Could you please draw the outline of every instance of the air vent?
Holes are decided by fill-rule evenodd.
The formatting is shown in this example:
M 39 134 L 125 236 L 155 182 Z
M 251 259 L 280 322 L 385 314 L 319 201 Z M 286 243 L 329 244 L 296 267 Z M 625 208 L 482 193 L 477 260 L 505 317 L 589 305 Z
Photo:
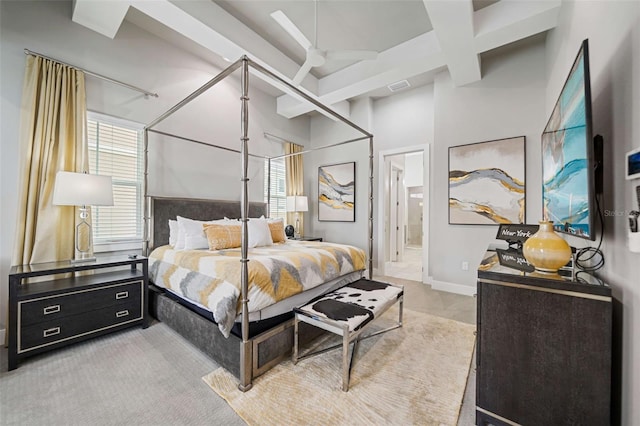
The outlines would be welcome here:
M 393 92 L 401 90 L 411 86 L 407 80 L 402 80 L 391 84 L 387 86 L 389 90 Z

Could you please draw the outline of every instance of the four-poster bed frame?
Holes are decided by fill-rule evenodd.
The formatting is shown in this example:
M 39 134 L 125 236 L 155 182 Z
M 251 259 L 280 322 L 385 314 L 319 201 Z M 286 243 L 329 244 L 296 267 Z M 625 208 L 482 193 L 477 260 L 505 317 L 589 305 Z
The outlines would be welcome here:
M 148 162 L 149 132 L 177 138 L 189 142 L 202 144 L 229 151 L 241 153 L 241 188 L 240 209 L 241 231 L 241 287 L 240 292 L 241 314 L 241 339 L 239 350 L 239 390 L 246 391 L 252 387 L 252 379 L 270 366 L 261 367 L 257 365 L 257 355 L 252 353 L 259 343 L 253 342 L 249 335 L 248 288 L 248 223 L 249 212 L 248 189 L 248 156 L 255 156 L 248 152 L 249 94 L 249 69 L 251 68 L 279 84 L 288 88 L 296 95 L 313 104 L 326 115 L 346 124 L 361 133 L 361 137 L 292 154 L 270 157 L 256 156 L 269 160 L 294 155 L 300 155 L 313 151 L 368 139 L 369 143 L 368 231 L 368 278 L 372 278 L 373 260 L 373 135 L 295 87 L 285 80 L 245 56 L 238 60 L 145 127 L 144 132 L 144 173 L 143 188 L 145 200 L 144 205 L 145 234 L 143 251 L 147 256 L 157 241 L 150 240 L 150 236 L 154 235 L 152 229 L 152 198 L 148 193 Z M 241 150 L 237 150 L 175 135 L 153 129 L 157 125 L 197 97 L 239 69 L 241 69 Z M 281 325 L 260 335 L 262 340 L 281 330 Z M 221 335 L 212 338 L 214 342 L 224 339 Z M 229 367 L 229 363 L 220 362 L 224 366 Z M 200 347 L 209 345 L 201 342 Z M 235 370 L 232 365 L 230 370 Z

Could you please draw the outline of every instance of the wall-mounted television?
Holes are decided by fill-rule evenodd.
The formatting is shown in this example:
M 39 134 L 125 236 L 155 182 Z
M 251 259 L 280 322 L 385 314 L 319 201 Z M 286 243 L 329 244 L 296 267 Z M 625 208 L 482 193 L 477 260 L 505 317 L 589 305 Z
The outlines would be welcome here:
M 596 193 L 601 192 L 601 177 L 595 177 L 601 170 L 602 137 L 593 138 L 588 40 L 584 40 L 574 62 L 542 135 L 543 216 L 547 220 L 552 220 L 556 231 L 595 241 Z

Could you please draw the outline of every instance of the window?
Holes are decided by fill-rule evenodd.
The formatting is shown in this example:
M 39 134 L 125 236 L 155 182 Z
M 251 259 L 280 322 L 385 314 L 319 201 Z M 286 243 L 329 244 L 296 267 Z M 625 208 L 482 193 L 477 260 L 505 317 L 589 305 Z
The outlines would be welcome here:
M 286 220 L 286 181 L 285 158 L 277 158 L 270 161 L 271 168 L 270 191 L 270 203 L 269 210 L 271 218 L 282 218 Z M 269 160 L 265 160 L 264 191 L 264 197 L 265 203 L 269 202 L 268 196 L 269 182 L 268 169 L 269 171 Z
M 142 211 L 143 201 L 142 185 L 143 181 L 142 148 L 142 125 L 95 113 L 88 113 L 87 128 L 89 156 L 89 173 L 113 176 L 114 206 L 104 207 L 96 206 L 92 207 L 93 238 L 95 245 L 130 242 L 140 242 L 143 238 L 143 215 Z M 125 249 L 130 247 L 111 247 L 106 249 Z

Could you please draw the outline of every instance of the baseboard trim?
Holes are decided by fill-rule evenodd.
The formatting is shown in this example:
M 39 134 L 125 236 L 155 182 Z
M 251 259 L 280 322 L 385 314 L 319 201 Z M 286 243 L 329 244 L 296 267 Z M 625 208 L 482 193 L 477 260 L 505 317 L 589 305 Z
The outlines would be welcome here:
M 446 282 L 437 280 L 432 277 L 428 277 L 428 283 L 431 284 L 432 289 L 442 291 L 464 295 L 471 296 L 475 295 L 477 290 L 476 286 L 461 285 L 461 284 Z

